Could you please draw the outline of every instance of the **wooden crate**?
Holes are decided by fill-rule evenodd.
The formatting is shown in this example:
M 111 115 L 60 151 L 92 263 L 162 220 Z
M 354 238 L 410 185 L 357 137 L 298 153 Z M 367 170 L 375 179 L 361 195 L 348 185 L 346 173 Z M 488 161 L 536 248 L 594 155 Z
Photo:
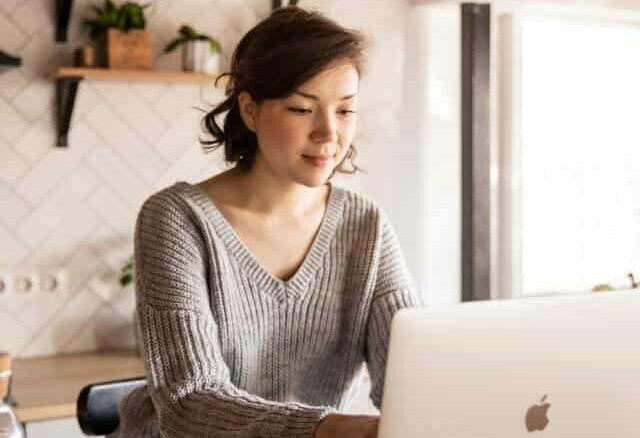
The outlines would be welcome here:
M 146 30 L 132 30 L 125 32 L 115 29 L 108 29 L 106 41 L 106 63 L 108 68 L 117 69 L 152 69 L 153 63 L 152 49 L 151 40 L 149 34 Z

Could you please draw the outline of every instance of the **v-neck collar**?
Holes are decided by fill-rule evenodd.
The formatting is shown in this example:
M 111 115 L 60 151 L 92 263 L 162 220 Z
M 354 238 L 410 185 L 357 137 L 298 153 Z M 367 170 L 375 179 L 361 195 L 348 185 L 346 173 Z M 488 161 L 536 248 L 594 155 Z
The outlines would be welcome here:
M 336 226 L 342 214 L 344 191 L 329 181 L 330 192 L 325 212 L 311 246 L 297 270 L 289 279 L 283 280 L 268 271 L 242 241 L 235 230 L 220 211 L 207 193 L 199 185 L 182 181 L 175 183 L 186 188 L 192 196 L 195 201 L 207 214 L 211 221 L 216 232 L 220 237 L 229 251 L 255 280 L 260 288 L 271 295 L 279 301 L 289 298 L 300 298 L 308 291 L 308 284 L 318 270 L 336 232 Z

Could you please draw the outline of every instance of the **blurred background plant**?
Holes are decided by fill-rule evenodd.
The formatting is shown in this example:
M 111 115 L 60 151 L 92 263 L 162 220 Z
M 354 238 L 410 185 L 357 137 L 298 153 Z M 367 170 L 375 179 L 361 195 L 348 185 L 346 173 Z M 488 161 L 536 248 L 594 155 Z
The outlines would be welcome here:
M 119 282 L 122 287 L 126 287 L 133 282 L 134 276 L 134 267 L 133 256 L 130 256 L 126 263 L 121 269 L 119 278 Z
M 636 283 L 633 273 L 629 273 L 625 278 L 630 282 L 625 284 L 605 283 L 595 285 L 592 289 L 592 291 L 597 292 L 612 291 L 616 290 L 639 289 L 640 285 L 637 281 Z
M 194 28 L 185 24 L 178 29 L 178 36 L 168 43 L 164 49 L 164 53 L 168 53 L 174 50 L 181 45 L 191 41 L 209 41 L 211 53 L 217 53 L 221 51 L 220 45 L 217 40 L 206 34 L 197 32 Z
M 146 26 L 146 21 L 143 10 L 151 5 L 147 4 L 142 5 L 134 2 L 127 2 L 117 7 L 112 0 L 105 0 L 102 8 L 98 6 L 93 6 L 92 9 L 96 15 L 93 19 L 85 19 L 84 23 L 89 27 L 89 34 L 92 39 L 96 39 L 110 28 L 114 28 L 126 32 L 132 29 L 144 29 Z

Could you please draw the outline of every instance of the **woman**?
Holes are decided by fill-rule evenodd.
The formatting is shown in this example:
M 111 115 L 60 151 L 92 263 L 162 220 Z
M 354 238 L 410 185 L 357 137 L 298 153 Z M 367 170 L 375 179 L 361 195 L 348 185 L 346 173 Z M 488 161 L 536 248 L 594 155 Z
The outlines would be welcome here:
M 346 29 L 319 14 L 288 6 L 273 13 L 242 38 L 233 56 L 226 100 L 205 116 L 204 126 L 213 139 L 205 143 L 214 148 L 224 144 L 225 158 L 236 166 L 197 185 L 181 181 L 149 197 L 141 208 L 136 226 L 135 247 L 137 310 L 142 331 L 148 386 L 132 393 L 122 403 L 119 436 L 208 437 L 375 437 L 378 416 L 340 414 L 365 362 L 372 379 L 371 399 L 380 407 L 390 323 L 395 311 L 420 303 L 390 223 L 384 213 L 371 200 L 329 182 L 336 171 L 358 171 L 357 165 L 345 170 L 345 161 L 353 161 L 358 86 L 364 60 L 365 40 L 360 33 Z M 223 128 L 218 125 L 216 116 L 227 112 Z

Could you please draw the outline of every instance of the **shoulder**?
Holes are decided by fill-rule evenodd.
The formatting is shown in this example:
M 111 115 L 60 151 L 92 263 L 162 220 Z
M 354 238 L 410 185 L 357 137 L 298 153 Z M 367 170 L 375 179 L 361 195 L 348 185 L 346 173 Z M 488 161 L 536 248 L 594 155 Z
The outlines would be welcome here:
M 179 208 L 180 204 L 180 200 L 173 185 L 149 194 L 144 200 L 140 209 L 140 213 L 146 213 L 156 211 L 160 211 L 164 208 Z
M 387 215 L 381 206 L 375 201 L 366 195 L 344 187 L 339 187 L 342 193 L 343 205 L 343 215 L 344 221 L 347 226 L 356 226 L 361 229 L 368 230 L 374 229 L 381 230 L 388 224 L 388 219 Z
M 349 238 L 361 243 L 373 240 L 382 240 L 383 236 L 386 235 L 391 227 L 387 214 L 377 202 L 365 195 L 346 188 L 341 187 L 342 205 L 342 218 L 340 227 L 342 236 L 349 236 Z
M 196 185 L 182 181 L 169 185 L 149 195 L 143 202 L 140 211 L 145 212 L 149 210 L 160 213 L 163 212 L 167 214 L 199 214 L 206 206 L 205 195 Z
M 161 230 L 178 234 L 190 231 L 197 227 L 198 221 L 198 200 L 193 186 L 184 182 L 177 182 L 153 193 L 144 200 L 138 214 L 137 221 L 137 228 L 152 228 L 159 231 Z

